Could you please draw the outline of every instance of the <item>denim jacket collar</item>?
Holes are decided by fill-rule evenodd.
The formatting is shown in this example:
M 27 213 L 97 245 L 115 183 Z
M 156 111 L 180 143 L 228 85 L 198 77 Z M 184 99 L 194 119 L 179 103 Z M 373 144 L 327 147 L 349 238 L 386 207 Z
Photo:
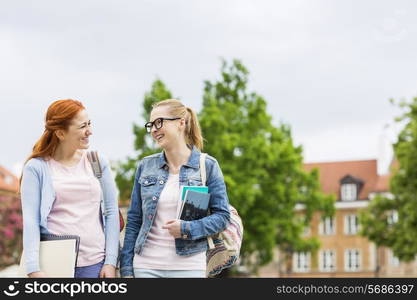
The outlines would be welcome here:
M 184 166 L 185 166 L 197 169 L 199 168 L 199 164 L 200 152 L 194 145 L 192 148 L 192 151 L 190 157 L 188 161 Z M 159 156 L 159 168 L 162 168 L 168 165 L 165 155 L 165 153 L 166 152 L 162 151 Z

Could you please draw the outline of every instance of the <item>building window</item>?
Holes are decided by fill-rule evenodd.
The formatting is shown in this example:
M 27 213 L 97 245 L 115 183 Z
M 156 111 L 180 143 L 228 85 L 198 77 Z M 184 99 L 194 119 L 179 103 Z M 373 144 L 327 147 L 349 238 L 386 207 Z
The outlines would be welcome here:
M 345 252 L 345 270 L 348 271 L 357 271 L 360 269 L 361 261 L 360 251 L 357 249 L 347 249 Z
M 391 266 L 398 267 L 400 265 L 400 261 L 398 257 L 394 255 L 393 251 L 391 249 L 389 252 L 389 263 Z
M 319 226 L 319 233 L 323 235 L 331 235 L 335 233 L 335 225 L 334 218 L 332 217 L 327 217 L 323 218 Z
M 398 212 L 395 210 L 388 212 L 387 221 L 389 225 L 390 225 L 394 224 L 398 222 Z
M 294 271 L 297 272 L 308 272 L 310 269 L 310 261 L 311 257 L 310 253 L 306 252 L 295 252 L 293 256 L 293 261 Z
M 320 270 L 326 272 L 330 272 L 335 270 L 335 261 L 336 263 L 335 255 L 335 251 L 333 250 L 324 250 L 320 252 Z
M 358 233 L 359 229 L 359 221 L 357 215 L 345 215 L 345 223 L 344 221 L 345 229 L 345 234 L 350 235 L 354 235 Z
M 311 230 L 310 226 L 306 226 L 305 228 L 304 226 L 303 232 L 303 236 L 309 236 L 311 234 Z
M 304 215 L 298 215 L 296 218 L 298 223 L 302 226 L 303 226 L 303 230 L 302 235 L 305 236 L 309 236 L 311 233 L 311 227 L 310 223 L 306 222 L 306 216 Z
M 355 201 L 357 198 L 357 185 L 353 183 L 349 183 L 347 184 L 342 184 L 341 191 L 341 200 L 344 201 Z

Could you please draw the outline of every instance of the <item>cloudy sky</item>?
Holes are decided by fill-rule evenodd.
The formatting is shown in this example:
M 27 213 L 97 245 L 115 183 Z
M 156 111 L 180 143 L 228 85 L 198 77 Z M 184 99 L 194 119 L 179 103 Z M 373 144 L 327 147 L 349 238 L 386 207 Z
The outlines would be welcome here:
M 284 122 L 291 125 L 296 143 L 303 145 L 305 161 L 310 162 L 378 158 L 381 163 L 381 172 L 391 153 L 389 145 L 399 128 L 391 120 L 401 112 L 389 103 L 389 98 L 408 99 L 417 96 L 417 3 L 413 1 L 357 1 L 347 0 L 331 1 L 307 0 L 301 1 L 195 0 L 69 1 L 17 1 L 7 0 L 0 3 L 0 123 L 1 132 L 0 164 L 15 172 L 29 154 L 33 145 L 42 133 L 44 115 L 49 104 L 54 100 L 68 98 L 81 100 L 87 108 L 94 125 L 93 148 L 98 149 L 111 159 L 120 160 L 133 153 L 132 123 L 141 124 L 141 103 L 153 80 L 160 77 L 173 92 L 189 106 L 197 110 L 201 108 L 203 81 L 219 79 L 220 59 L 241 59 L 250 72 L 250 89 L 264 96 L 275 123 Z

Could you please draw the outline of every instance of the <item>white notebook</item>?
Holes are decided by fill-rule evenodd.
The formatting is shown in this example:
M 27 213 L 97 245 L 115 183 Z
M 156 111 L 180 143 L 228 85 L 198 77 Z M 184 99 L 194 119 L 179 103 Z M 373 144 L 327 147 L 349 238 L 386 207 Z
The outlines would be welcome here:
M 77 259 L 80 238 L 77 236 L 67 236 L 47 235 L 42 237 L 40 244 L 39 255 L 39 262 L 41 271 L 45 273 L 47 277 L 64 278 L 73 278 Z M 26 268 L 24 263 L 25 259 L 25 255 L 23 250 L 19 268 L 19 273 L 21 277 L 27 277 Z

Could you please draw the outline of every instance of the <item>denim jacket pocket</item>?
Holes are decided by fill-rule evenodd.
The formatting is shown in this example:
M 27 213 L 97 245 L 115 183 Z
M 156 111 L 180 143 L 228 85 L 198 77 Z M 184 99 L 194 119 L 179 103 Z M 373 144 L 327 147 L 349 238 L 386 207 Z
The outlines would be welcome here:
M 202 186 L 202 182 L 201 179 L 188 179 L 188 185 L 191 186 Z
M 146 187 L 150 186 L 155 185 L 157 181 L 157 177 L 155 176 L 147 176 L 145 177 L 141 177 L 139 180 L 139 182 L 142 187 Z
M 156 182 L 157 184 L 157 177 L 155 176 L 147 176 L 139 179 L 139 183 L 141 187 L 141 192 L 142 202 L 144 203 L 150 200 L 154 195 L 156 191 L 157 187 Z

